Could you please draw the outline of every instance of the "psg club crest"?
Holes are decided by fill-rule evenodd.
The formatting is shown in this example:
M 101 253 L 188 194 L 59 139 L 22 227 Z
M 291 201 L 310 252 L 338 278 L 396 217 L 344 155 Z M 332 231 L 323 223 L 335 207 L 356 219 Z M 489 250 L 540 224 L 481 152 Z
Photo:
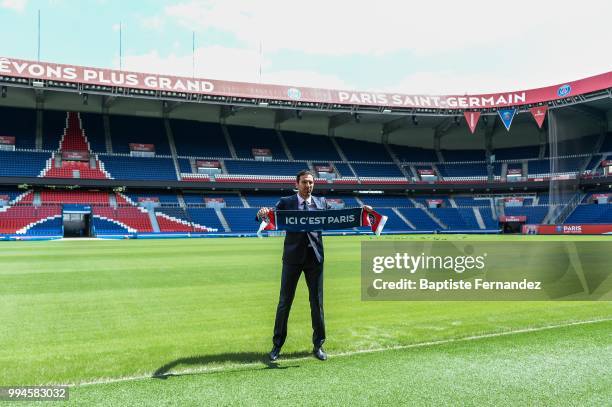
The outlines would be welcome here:
M 563 97 L 568 96 L 571 92 L 571 86 L 568 84 L 567 84 L 560 86 L 557 92 L 558 97 Z
M 290 99 L 297 100 L 301 99 L 302 95 L 300 90 L 296 88 L 289 88 L 287 92 L 287 94 Z
M 502 109 L 498 111 L 499 116 L 504 124 L 504 125 L 508 132 L 509 130 L 512 122 L 517 110 L 516 108 L 512 109 Z

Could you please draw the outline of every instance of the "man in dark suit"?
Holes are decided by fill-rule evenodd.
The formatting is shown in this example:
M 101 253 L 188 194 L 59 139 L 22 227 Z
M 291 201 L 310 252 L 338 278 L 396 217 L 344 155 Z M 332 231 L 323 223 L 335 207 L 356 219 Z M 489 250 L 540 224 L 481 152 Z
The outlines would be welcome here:
M 271 361 L 277 360 L 287 335 L 287 323 L 297 284 L 303 270 L 308 288 L 313 332 L 313 353 L 316 358 L 323 361 L 327 359 L 327 355 L 322 347 L 325 340 L 325 329 L 323 305 L 323 268 L 324 252 L 321 231 L 311 232 L 287 232 L 284 240 L 283 261 L 280 294 L 276 314 L 273 338 L 273 347 L 269 355 Z M 312 196 L 314 185 L 314 176 L 309 170 L 303 170 L 296 175 L 296 186 L 298 194 L 281 198 L 274 209 L 281 210 L 317 210 L 330 209 L 325 198 Z M 257 216 L 260 220 L 268 214 L 272 209 L 263 207 L 258 211 Z M 369 206 L 364 207 L 371 210 Z

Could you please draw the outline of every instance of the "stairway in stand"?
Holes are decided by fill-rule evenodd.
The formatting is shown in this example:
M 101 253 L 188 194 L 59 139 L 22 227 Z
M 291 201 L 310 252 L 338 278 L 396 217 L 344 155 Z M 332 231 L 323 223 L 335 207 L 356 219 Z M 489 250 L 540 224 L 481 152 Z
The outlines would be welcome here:
M 102 163 L 97 158 L 93 169 L 90 163 L 91 150 L 84 131 L 79 114 L 74 112 L 67 112 L 66 126 L 59 145 L 58 151 L 53 153 L 53 157 L 48 160 L 46 168 L 43 172 L 42 176 L 48 178 L 74 178 L 97 179 L 107 179 L 112 177 L 105 171 Z

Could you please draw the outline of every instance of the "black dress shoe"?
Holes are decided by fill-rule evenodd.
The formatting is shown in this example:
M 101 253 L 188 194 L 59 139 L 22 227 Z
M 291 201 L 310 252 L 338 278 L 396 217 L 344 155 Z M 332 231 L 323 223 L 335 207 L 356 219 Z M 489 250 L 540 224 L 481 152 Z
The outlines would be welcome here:
M 320 347 L 318 348 L 314 348 L 313 351 L 314 356 L 318 359 L 322 361 L 328 360 L 327 359 L 327 355 L 325 351 Z
M 276 361 L 279 357 L 281 348 L 276 346 L 273 346 L 273 347 L 269 354 L 269 359 L 272 361 Z

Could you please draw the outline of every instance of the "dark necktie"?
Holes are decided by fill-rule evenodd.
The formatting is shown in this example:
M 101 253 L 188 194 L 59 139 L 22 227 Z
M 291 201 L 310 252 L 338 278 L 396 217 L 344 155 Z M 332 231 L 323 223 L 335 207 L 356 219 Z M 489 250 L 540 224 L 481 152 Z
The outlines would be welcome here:
M 318 250 L 318 246 L 315 243 L 319 241 L 317 232 L 306 232 L 311 247 L 312 247 L 316 257 L 319 262 L 322 260 Z M 305 199 L 302 204 L 303 210 L 310 211 L 311 209 L 308 205 L 307 201 Z

